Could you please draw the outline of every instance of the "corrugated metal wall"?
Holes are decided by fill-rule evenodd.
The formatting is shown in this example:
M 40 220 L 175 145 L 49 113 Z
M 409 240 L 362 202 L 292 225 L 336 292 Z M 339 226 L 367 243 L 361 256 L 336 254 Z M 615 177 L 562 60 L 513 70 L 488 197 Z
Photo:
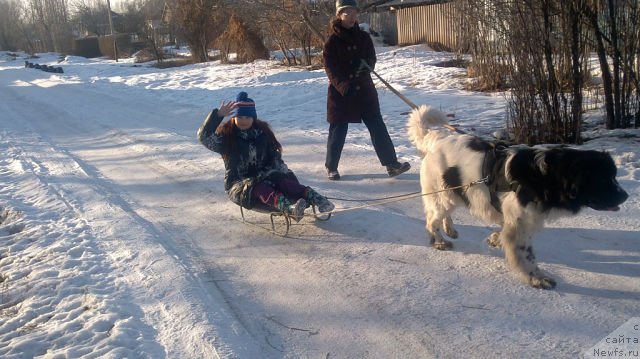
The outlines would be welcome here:
M 457 35 L 452 16 L 454 9 L 453 3 L 448 3 L 413 7 L 396 10 L 397 24 L 397 45 L 408 45 L 422 43 L 437 44 L 450 49 L 454 48 L 457 42 Z

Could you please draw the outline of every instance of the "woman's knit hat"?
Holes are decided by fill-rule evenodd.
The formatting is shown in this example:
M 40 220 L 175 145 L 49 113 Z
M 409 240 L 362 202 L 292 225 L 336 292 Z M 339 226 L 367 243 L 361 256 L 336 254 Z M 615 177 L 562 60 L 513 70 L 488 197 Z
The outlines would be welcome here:
M 237 95 L 235 104 L 236 108 L 233 114 L 233 117 L 242 116 L 253 117 L 251 118 L 257 119 L 257 115 L 255 106 L 255 102 L 250 98 L 248 98 L 248 94 L 243 91 Z
M 356 0 L 336 0 L 336 16 L 338 16 L 341 10 L 350 7 L 358 8 Z

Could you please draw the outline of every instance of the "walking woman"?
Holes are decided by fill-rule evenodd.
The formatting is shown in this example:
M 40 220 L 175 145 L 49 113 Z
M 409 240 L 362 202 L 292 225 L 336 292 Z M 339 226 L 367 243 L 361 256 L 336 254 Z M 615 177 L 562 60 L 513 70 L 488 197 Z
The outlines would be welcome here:
M 324 46 L 323 55 L 325 70 L 329 79 L 327 102 L 327 121 L 330 123 L 325 166 L 330 180 L 340 180 L 338 166 L 345 141 L 349 124 L 363 122 L 369 131 L 374 148 L 381 165 L 386 167 L 389 176 L 393 177 L 410 170 L 410 164 L 398 162 L 395 149 L 381 114 L 377 91 L 372 80 L 369 69 L 375 68 L 376 58 L 375 49 L 369 34 L 360 29 L 357 21 L 358 11 L 356 0 L 336 0 L 336 17 L 331 24 L 331 33 Z

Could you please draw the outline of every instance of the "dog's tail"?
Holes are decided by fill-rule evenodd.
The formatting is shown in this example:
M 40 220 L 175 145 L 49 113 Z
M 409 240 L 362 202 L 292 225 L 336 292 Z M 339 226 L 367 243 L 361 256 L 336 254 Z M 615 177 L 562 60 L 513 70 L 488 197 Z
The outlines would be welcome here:
M 422 105 L 414 109 L 413 109 L 409 116 L 408 125 L 408 132 L 410 141 L 423 153 L 426 153 L 428 148 L 428 142 L 426 138 L 431 128 L 441 127 L 444 125 L 448 124 L 447 118 L 445 114 L 433 107 L 425 105 Z

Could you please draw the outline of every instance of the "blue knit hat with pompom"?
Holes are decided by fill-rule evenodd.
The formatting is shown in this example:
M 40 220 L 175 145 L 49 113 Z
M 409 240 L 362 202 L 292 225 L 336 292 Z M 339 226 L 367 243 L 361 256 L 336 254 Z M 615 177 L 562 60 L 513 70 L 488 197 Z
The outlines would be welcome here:
M 243 91 L 237 95 L 236 100 L 236 105 L 237 107 L 233 113 L 233 117 L 240 116 L 244 116 L 251 117 L 257 120 L 257 115 L 255 106 L 255 102 L 250 98 L 248 98 L 248 94 Z

